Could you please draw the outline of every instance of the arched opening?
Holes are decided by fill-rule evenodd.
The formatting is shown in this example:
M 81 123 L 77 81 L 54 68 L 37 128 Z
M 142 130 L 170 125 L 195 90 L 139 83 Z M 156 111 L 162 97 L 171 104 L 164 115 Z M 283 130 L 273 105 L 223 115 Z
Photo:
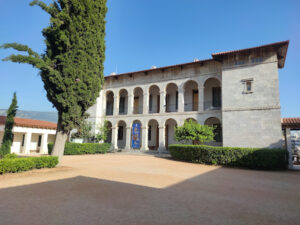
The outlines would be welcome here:
M 105 141 L 105 143 L 112 143 L 112 123 L 109 121 L 105 121 L 104 126 L 106 126 L 108 130 L 107 131 L 107 137 Z
M 177 112 L 178 110 L 178 88 L 176 84 L 172 83 L 171 83 L 167 85 L 166 90 L 166 112 Z
M 142 114 L 143 112 L 143 92 L 142 88 L 138 87 L 134 89 L 134 97 L 133 114 Z
M 215 127 L 214 132 L 214 138 L 215 142 L 220 143 L 218 144 L 222 143 L 222 125 L 219 119 L 214 117 L 211 117 L 206 120 L 204 124 L 206 125 Z
M 191 81 L 187 81 L 184 86 L 184 111 L 198 111 L 199 94 L 198 89 L 198 85 L 196 81 L 190 80 Z
M 177 122 L 173 119 L 168 119 L 165 123 L 165 147 L 168 151 L 168 147 L 169 145 L 177 143 L 175 139 L 175 127 L 177 127 Z
M 184 122 L 187 121 L 191 120 L 197 122 L 197 120 L 193 118 L 188 118 L 184 120 Z
M 160 111 L 160 90 L 158 86 L 154 85 L 152 85 L 149 89 L 149 113 L 159 113 Z
M 158 150 L 159 144 L 159 125 L 157 121 L 158 120 L 152 119 L 148 122 L 148 146 L 149 150 Z
M 134 149 L 140 149 L 142 145 L 142 125 L 140 121 L 139 120 L 135 120 L 135 122 L 134 120 L 132 124 L 131 139 L 131 147 Z
M 119 114 L 122 115 L 127 115 L 128 103 L 128 94 L 127 90 L 123 89 L 121 91 L 120 89 L 119 96 Z
M 112 91 L 108 91 L 106 94 L 106 115 L 113 115 L 114 101 L 114 95 Z
M 117 131 L 118 132 L 117 137 L 117 144 L 119 149 L 121 149 L 125 148 L 126 144 L 126 123 L 122 120 L 118 122 Z
M 215 78 L 210 78 L 205 82 L 204 87 L 204 110 L 216 110 L 221 109 L 221 86 L 219 80 L 218 80 Z

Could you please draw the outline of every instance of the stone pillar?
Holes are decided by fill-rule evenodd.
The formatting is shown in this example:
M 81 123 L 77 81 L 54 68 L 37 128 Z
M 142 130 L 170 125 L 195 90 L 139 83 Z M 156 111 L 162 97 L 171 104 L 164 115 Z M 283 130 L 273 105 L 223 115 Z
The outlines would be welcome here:
M 165 151 L 166 150 L 165 145 L 165 126 L 161 126 L 160 128 L 159 126 L 159 150 L 158 148 L 159 153 L 161 153 Z
M 111 143 L 112 141 L 112 146 L 114 150 L 117 150 L 118 148 L 118 131 L 117 127 L 112 127 L 112 139 Z
M 24 145 L 23 149 L 23 153 L 28 154 L 30 154 L 30 150 L 31 140 L 32 133 L 31 132 L 27 132 L 25 135 Z
M 40 154 L 48 154 L 48 145 L 47 147 L 48 141 L 48 135 L 49 134 L 46 133 L 42 134 L 42 136 L 40 150 Z
M 119 115 L 119 95 L 115 95 L 114 98 L 114 104 L 113 111 L 113 115 Z
M 285 132 L 286 148 L 289 154 L 288 157 L 288 167 L 289 169 L 293 169 L 292 152 L 291 136 L 291 133 L 290 128 L 286 128 L 285 131 Z
M 142 150 L 146 150 L 145 151 L 149 150 L 148 145 L 148 126 L 144 126 L 146 127 L 142 127 Z
M 128 93 L 128 110 L 127 108 L 128 115 L 132 115 L 133 113 L 133 106 L 134 100 L 133 102 L 134 98 L 132 93 Z
M 130 150 L 131 148 L 131 127 L 129 126 L 130 127 L 126 127 L 126 141 L 125 150 Z
M 149 101 L 148 94 L 146 91 L 143 95 L 143 114 L 148 114 L 149 112 Z
M 184 103 L 185 105 L 184 98 L 184 88 L 182 87 L 181 86 L 178 90 L 178 112 L 184 112 Z
M 202 85 L 198 87 L 198 99 L 199 97 L 198 104 L 198 111 L 200 112 L 204 111 L 204 88 Z
M 160 113 L 165 113 L 166 111 L 166 95 L 165 91 L 160 91 Z

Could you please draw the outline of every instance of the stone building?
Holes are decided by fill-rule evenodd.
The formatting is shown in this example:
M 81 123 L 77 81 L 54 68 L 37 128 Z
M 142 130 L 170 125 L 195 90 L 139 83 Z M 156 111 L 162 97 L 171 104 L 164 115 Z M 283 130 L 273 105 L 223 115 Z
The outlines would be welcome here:
M 115 149 L 129 149 L 136 148 L 142 150 L 156 150 L 163 151 L 167 149 L 169 144 L 176 143 L 174 139 L 174 128 L 183 124 L 186 119 L 193 119 L 202 124 L 215 126 L 215 141 L 209 144 L 224 146 L 249 147 L 265 147 L 270 148 L 282 146 L 282 140 L 278 72 L 278 68 L 284 67 L 289 41 L 284 41 L 256 47 L 212 54 L 212 59 L 200 60 L 195 59 L 193 62 L 163 67 L 106 76 L 103 87 L 95 105 L 88 110 L 90 116 L 89 120 L 96 124 L 102 124 L 106 119 L 111 130 L 107 141 L 112 143 Z

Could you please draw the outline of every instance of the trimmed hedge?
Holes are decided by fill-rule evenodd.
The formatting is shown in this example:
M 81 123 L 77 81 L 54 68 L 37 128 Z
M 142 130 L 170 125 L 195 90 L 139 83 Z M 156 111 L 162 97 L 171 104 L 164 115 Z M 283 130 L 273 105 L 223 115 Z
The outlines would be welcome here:
M 186 145 L 177 144 L 169 146 L 169 150 L 171 154 L 174 159 L 179 160 L 197 163 L 231 166 L 234 167 L 244 167 L 252 169 L 277 170 L 280 169 L 287 169 L 288 161 L 288 152 L 283 149 L 264 149 L 254 148 L 222 147 L 218 147 L 202 145 Z
M 111 145 L 112 144 L 106 143 L 100 143 L 102 144 L 96 143 L 67 143 L 65 144 L 64 155 L 73 155 L 92 154 L 103 154 L 107 152 L 110 149 Z M 48 153 L 51 154 L 53 147 L 54 144 L 53 143 L 49 143 L 48 146 Z
M 55 167 L 58 163 L 58 158 L 53 156 L 44 156 L 40 157 L 32 157 L 20 158 L 10 157 L 4 158 L 0 160 L 0 174 L 9 173 L 14 173 L 23 171 L 27 171 L 33 169 L 47 168 L 51 168 Z

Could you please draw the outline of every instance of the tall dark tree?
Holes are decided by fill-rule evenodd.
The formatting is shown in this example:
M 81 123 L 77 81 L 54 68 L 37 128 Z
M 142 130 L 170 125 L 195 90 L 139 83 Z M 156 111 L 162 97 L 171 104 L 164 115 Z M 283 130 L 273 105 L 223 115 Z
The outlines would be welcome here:
M 21 63 L 25 63 L 30 64 L 39 69 L 42 80 L 47 93 L 47 97 L 58 111 L 58 124 L 55 142 L 52 154 L 61 158 L 63 154 L 65 141 L 66 141 L 71 129 L 78 127 L 82 121 L 86 118 L 86 110 L 94 104 L 99 94 L 103 81 L 103 64 L 105 57 L 105 18 L 107 10 L 106 4 L 106 0 L 55 0 L 48 5 L 41 1 L 34 0 L 30 5 L 38 5 L 51 16 L 50 21 L 50 25 L 41 32 L 45 38 L 46 49 L 45 53 L 40 55 L 32 50 L 28 46 L 15 43 L 4 44 L 1 48 L 11 48 L 28 53 L 28 55 L 11 55 L 3 60 Z
M 14 118 L 16 114 L 18 106 L 17 105 L 17 99 L 16 94 L 15 92 L 10 106 L 7 111 L 5 125 L 4 134 L 0 151 L 0 155 L 5 155 L 10 153 L 11 146 L 13 141 L 13 133 L 12 131 L 14 123 Z

